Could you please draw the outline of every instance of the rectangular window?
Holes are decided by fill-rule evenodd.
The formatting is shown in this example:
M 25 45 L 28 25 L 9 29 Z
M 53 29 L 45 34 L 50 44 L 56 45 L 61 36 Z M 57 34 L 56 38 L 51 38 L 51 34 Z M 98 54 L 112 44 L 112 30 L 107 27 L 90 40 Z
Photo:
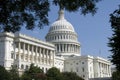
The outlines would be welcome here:
M 83 73 L 84 72 L 84 68 L 82 68 Z
M 76 68 L 76 72 L 79 72 L 79 70 L 80 69 Z

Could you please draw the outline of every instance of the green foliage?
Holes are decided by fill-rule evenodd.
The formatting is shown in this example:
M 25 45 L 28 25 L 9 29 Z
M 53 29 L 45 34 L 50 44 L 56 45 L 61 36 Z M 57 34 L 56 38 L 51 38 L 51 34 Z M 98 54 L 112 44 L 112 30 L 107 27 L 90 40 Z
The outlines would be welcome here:
M 1 0 L 0 3 L 0 32 L 13 32 L 20 31 L 21 29 L 21 27 L 25 26 L 27 30 L 32 30 L 36 27 L 40 28 L 40 30 L 44 26 L 49 24 L 48 17 L 48 13 L 50 9 L 49 10 L 51 0 L 50 1 L 48 0 Z M 60 8 L 64 8 L 66 10 L 70 12 L 80 11 L 82 15 L 83 14 L 85 15 L 89 13 L 95 14 L 97 9 L 96 7 L 96 3 L 100 1 L 101 0 L 52 0 L 53 4 L 57 6 L 60 6 Z
M 12 66 L 12 68 L 9 72 L 10 76 L 10 80 L 20 80 L 19 75 L 19 73 L 16 67 L 14 66 Z
M 0 80 L 10 80 L 10 77 L 8 72 L 4 67 L 0 66 Z
M 62 77 L 62 75 L 58 69 L 54 67 L 53 67 L 49 69 L 46 74 L 47 78 L 47 80 L 63 80 Z
M 46 77 L 43 72 L 39 67 L 35 66 L 32 64 L 31 63 L 29 70 L 25 71 L 21 78 L 23 80 L 33 80 L 31 79 L 40 80 L 45 80 L 46 78 Z
M 35 26 L 37 26 L 40 28 L 41 28 L 45 25 L 48 25 L 48 18 L 49 4 L 48 0 L 1 0 L 0 3 L 0 27 L 1 31 L 14 32 L 19 31 L 23 25 L 28 29 L 34 29 Z M 36 23 L 37 20 L 38 24 L 38 25 Z
M 117 70 L 120 71 L 120 8 L 116 10 L 111 14 L 110 13 L 110 18 L 111 26 L 113 33 L 111 38 L 109 38 L 109 41 L 108 46 L 112 48 L 111 49 L 110 51 L 112 52 L 111 58 L 111 62 L 115 65 Z
M 112 76 L 112 80 L 120 80 L 120 71 L 115 71 L 117 72 L 113 72 Z
M 77 73 L 71 72 L 64 72 L 62 73 L 63 77 L 63 80 L 85 80 L 83 79 L 76 74 Z
M 61 9 L 62 8 L 66 8 L 64 9 L 70 12 L 79 11 L 80 9 L 81 14 L 84 14 L 85 15 L 89 13 L 95 14 L 97 9 L 96 7 L 96 3 L 102 0 L 53 0 L 53 2 L 55 5 L 59 5 Z

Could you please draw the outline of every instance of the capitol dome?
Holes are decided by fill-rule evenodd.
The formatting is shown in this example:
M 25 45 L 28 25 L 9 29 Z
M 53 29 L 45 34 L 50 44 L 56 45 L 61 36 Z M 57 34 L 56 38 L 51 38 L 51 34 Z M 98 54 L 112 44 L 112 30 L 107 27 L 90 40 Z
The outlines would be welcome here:
M 64 11 L 62 10 L 59 11 L 59 16 L 57 20 L 51 24 L 48 34 L 46 36 L 46 41 L 50 42 L 54 44 L 55 44 L 57 51 L 56 49 L 56 54 L 59 55 L 64 55 L 69 56 L 78 54 L 77 55 L 81 54 L 80 53 L 80 44 L 77 39 L 77 34 L 74 29 L 71 23 L 67 21 L 64 17 Z
M 74 29 L 71 23 L 70 24 L 67 20 L 63 19 L 62 20 L 58 20 L 53 23 L 50 28 L 49 32 L 60 31 L 69 31 L 74 32 Z

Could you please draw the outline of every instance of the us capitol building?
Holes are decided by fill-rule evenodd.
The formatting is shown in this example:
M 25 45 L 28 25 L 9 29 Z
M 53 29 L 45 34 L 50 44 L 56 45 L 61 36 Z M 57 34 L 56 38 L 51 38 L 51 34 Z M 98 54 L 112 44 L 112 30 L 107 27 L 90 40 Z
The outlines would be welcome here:
M 71 23 L 68 22 L 64 17 L 64 11 L 62 10 L 60 10 L 58 19 L 52 24 L 46 37 L 45 36 L 46 41 L 42 41 L 38 39 L 28 36 L 24 34 L 18 33 L 8 33 L 6 32 L 0 33 L 0 65 L 4 66 L 7 70 L 11 70 L 11 66 L 15 65 L 18 69 L 20 74 L 24 73 L 22 72 L 29 68 L 31 63 L 34 63 L 34 65 L 40 67 L 45 73 L 49 68 L 54 67 L 58 68 L 61 72 L 65 71 L 70 72 L 76 72 L 77 74 L 78 75 L 86 80 L 88 80 L 91 78 L 112 77 L 111 76 L 111 70 L 110 65 L 111 65 L 110 61 L 100 57 L 95 57 L 87 55 L 88 56 L 81 56 L 81 47 L 80 43 L 77 38 L 77 34 L 74 29 L 74 28 Z

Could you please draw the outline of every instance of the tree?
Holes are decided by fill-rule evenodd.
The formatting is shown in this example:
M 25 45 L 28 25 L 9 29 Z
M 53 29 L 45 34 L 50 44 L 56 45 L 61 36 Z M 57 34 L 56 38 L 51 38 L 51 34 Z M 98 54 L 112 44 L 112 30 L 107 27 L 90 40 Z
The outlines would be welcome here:
M 60 8 L 63 8 L 68 11 L 71 12 L 79 11 L 80 9 L 81 14 L 84 14 L 85 15 L 89 13 L 95 14 L 97 9 L 96 7 L 96 3 L 102 0 L 53 0 L 53 4 L 57 5 L 55 6 L 60 6 Z
M 112 80 L 120 80 L 120 71 L 115 71 L 117 72 L 113 72 L 112 76 Z
M 85 80 L 83 79 L 76 74 L 77 73 L 71 72 L 64 72 L 62 73 L 63 79 L 64 80 Z
M 12 66 L 12 68 L 9 72 L 10 76 L 10 80 L 20 80 L 19 75 L 19 73 L 16 67 L 14 66 Z
M 33 30 L 36 26 L 41 29 L 43 26 L 48 25 L 49 21 L 48 20 L 48 13 L 50 9 L 49 9 L 51 1 L 47 0 L 1 0 L 0 3 L 0 31 L 3 32 L 13 32 L 20 31 L 21 27 L 24 26 L 29 30 Z M 90 13 L 94 14 L 95 12 L 96 14 L 96 3 L 100 1 L 101 0 L 52 0 L 53 4 L 56 6 L 60 6 L 60 8 L 63 8 L 68 11 L 72 12 L 79 11 L 79 9 L 81 13 L 85 15 L 85 14 Z
M 10 77 L 8 71 L 2 66 L 0 66 L 0 80 L 10 80 Z
M 47 78 L 47 80 L 63 80 L 62 77 L 62 75 L 58 69 L 54 67 L 53 67 L 49 69 L 46 74 Z
M 31 79 L 40 80 L 45 80 L 46 78 L 46 77 L 43 72 L 39 67 L 35 66 L 32 64 L 31 64 L 29 69 L 25 71 L 21 78 L 23 80 L 33 80 Z
M 111 38 L 109 38 L 109 41 L 108 46 L 112 48 L 111 49 L 110 51 L 112 52 L 111 58 L 111 62 L 114 63 L 112 64 L 116 66 L 117 71 L 120 71 L 120 8 L 116 10 L 111 14 L 110 15 L 110 20 L 111 26 L 113 33 Z
M 15 32 L 20 30 L 23 25 L 28 29 L 32 29 L 36 26 L 40 27 L 38 28 L 43 28 L 41 27 L 48 24 L 48 18 L 49 4 L 48 0 L 1 0 L 0 3 L 0 27 L 1 31 L 11 32 Z M 39 23 L 37 24 L 36 25 L 36 20 Z

